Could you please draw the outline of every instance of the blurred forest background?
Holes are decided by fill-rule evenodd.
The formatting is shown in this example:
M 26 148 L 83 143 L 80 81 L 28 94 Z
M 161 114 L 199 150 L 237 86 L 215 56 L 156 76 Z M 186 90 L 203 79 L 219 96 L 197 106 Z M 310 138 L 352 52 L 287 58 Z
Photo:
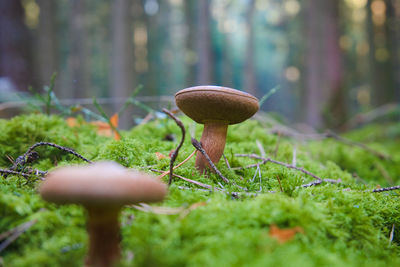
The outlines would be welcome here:
M 60 99 L 88 99 L 92 97 L 113 99 L 113 105 L 116 110 L 139 84 L 144 85 L 140 95 L 156 97 L 171 96 L 180 89 L 194 85 L 211 84 L 226 86 L 246 91 L 260 98 L 278 85 L 279 89 L 261 108 L 278 113 L 290 121 L 303 122 L 316 128 L 340 126 L 357 113 L 370 111 L 379 107 L 398 107 L 400 102 L 400 0 L 176 0 L 0 0 L 0 102 L 15 101 L 13 91 L 28 92 L 29 85 L 38 90 L 49 84 L 53 72 L 58 72 L 55 91 Z

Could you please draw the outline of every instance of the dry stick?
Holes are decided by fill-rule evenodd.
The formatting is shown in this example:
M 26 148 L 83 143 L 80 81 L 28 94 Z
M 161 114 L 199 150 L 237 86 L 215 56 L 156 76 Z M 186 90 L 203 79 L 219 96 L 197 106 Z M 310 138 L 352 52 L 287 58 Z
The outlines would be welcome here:
M 31 154 L 36 147 L 41 146 L 50 146 L 66 152 L 71 154 L 89 163 L 93 163 L 92 162 L 73 150 L 69 148 L 57 145 L 57 144 L 46 142 L 40 142 L 33 145 L 21 156 L 17 158 L 18 161 L 18 158 L 22 157 L 23 163 L 22 161 L 23 165 L 30 154 Z
M 276 175 L 276 177 L 278 181 L 280 188 L 281 192 L 283 192 L 283 187 L 282 189 L 281 181 L 279 175 Z
M 269 132 L 272 133 L 277 133 L 278 135 L 278 142 L 281 135 L 282 134 L 296 138 L 301 139 L 324 140 L 322 139 L 328 138 L 332 138 L 347 145 L 352 146 L 356 146 L 363 149 L 380 158 L 386 160 L 391 160 L 390 156 L 383 153 L 377 151 L 371 148 L 364 144 L 347 139 L 340 136 L 329 130 L 324 134 L 306 134 L 300 133 L 296 131 L 293 129 L 287 127 L 285 128 L 273 129 Z M 276 157 L 276 153 L 275 152 L 274 157 Z
M 24 232 L 37 222 L 37 220 L 33 220 L 28 222 L 27 222 L 20 225 L 11 230 L 6 232 L 6 233 L 1 234 L 1 236 L 0 240 L 5 238 L 5 237 L 9 236 L 5 241 L 0 244 L 0 252 L 2 251 L 9 245 L 14 241 Z
M 15 175 L 19 175 L 27 178 L 32 176 L 32 174 L 28 174 L 21 172 L 10 170 L 0 169 L 0 173 Z
M 258 140 L 256 140 L 256 144 L 259 150 L 262 157 L 266 157 L 266 153 L 260 141 Z
M 231 169 L 231 167 L 228 160 L 224 154 L 223 153 L 223 157 L 226 164 L 229 170 Z
M 394 183 L 392 178 L 388 172 L 380 163 L 376 161 L 374 165 L 375 165 L 375 166 L 385 179 L 389 184 L 389 185 L 393 185 Z
M 375 189 L 371 191 L 374 193 L 376 193 L 388 191 L 396 190 L 400 189 L 400 186 L 392 186 L 394 187 L 390 187 Z
M 178 155 L 179 151 L 183 144 L 185 137 L 185 132 L 186 134 L 185 128 L 182 122 L 168 110 L 164 108 L 162 111 L 168 115 L 169 117 L 173 119 L 180 128 L 182 133 L 182 137 L 177 147 L 174 151 L 171 156 L 170 164 L 169 177 L 168 185 L 171 185 L 173 177 L 173 165 Z
M 389 246 L 390 246 L 393 240 L 395 227 L 395 224 L 393 224 L 392 227 L 392 229 L 390 233 L 389 240 Z
M 251 165 L 245 166 L 247 167 L 243 167 L 231 168 L 234 169 L 243 169 L 253 167 L 255 167 L 260 164 L 264 164 L 268 162 L 270 162 L 287 167 L 288 168 L 294 169 L 302 172 L 314 178 L 319 181 L 322 181 L 322 179 L 314 174 L 302 168 L 298 167 L 282 162 L 277 161 L 270 158 L 264 158 L 259 156 L 255 154 L 235 154 L 235 156 L 240 157 L 246 157 L 258 159 L 262 160 L 263 161 L 254 165 L 256 166 Z
M 210 165 L 217 174 L 224 182 L 229 183 L 230 181 L 225 177 L 222 174 L 217 168 L 211 160 L 209 156 L 208 156 L 206 152 L 203 148 L 200 142 L 193 138 L 190 140 L 192 141 L 192 145 L 199 151 L 201 152 L 206 159 Z
M 189 179 L 179 175 L 175 174 L 172 174 L 176 177 L 186 181 L 194 184 L 208 189 L 212 189 L 212 187 L 213 186 L 209 185 L 193 180 Z M 151 169 L 151 171 L 161 173 L 162 173 L 164 172 L 159 170 L 153 169 Z
M 342 179 L 336 179 L 338 180 L 332 179 L 323 179 L 321 180 L 313 181 L 313 182 L 306 184 L 304 184 L 300 187 L 304 187 L 304 188 L 313 186 L 321 184 L 323 182 L 330 183 L 334 184 L 343 182 L 340 180 Z
M 187 158 L 173 168 L 173 170 L 177 169 L 178 168 L 192 158 L 195 154 L 197 150 L 194 150 Z M 171 171 L 166 171 L 164 172 L 160 175 L 157 177 L 160 179 L 165 176 L 169 174 L 170 172 Z
M 191 190 L 202 191 L 211 193 L 214 192 L 218 192 L 225 193 L 233 197 L 238 197 L 242 195 L 250 196 L 254 196 L 254 197 L 259 195 L 258 193 L 242 192 L 231 192 L 224 190 L 219 190 L 213 191 L 211 190 L 191 188 L 182 186 L 178 186 L 179 189 L 186 190 Z M 265 193 L 277 193 L 274 191 L 268 191 Z
M 274 156 L 276 159 L 278 151 L 280 142 L 281 133 L 282 132 L 278 131 L 278 136 L 274 152 Z
M 295 166 L 297 165 L 297 148 L 296 143 L 293 147 L 293 154 L 292 161 L 292 165 Z
M 383 153 L 377 151 L 369 147 L 364 144 L 357 142 L 338 136 L 337 134 L 330 130 L 328 130 L 325 134 L 326 137 L 330 137 L 345 144 L 352 146 L 357 146 L 375 155 L 381 159 L 386 160 L 391 160 L 391 158 L 390 156 Z

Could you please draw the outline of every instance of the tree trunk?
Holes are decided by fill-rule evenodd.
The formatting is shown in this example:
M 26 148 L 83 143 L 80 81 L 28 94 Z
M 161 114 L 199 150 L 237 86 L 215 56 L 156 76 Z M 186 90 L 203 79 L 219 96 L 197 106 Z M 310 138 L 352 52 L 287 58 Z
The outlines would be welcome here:
M 57 71 L 57 52 L 56 23 L 55 19 L 56 11 L 56 1 L 50 0 L 37 0 L 38 4 L 40 8 L 40 12 L 39 23 L 36 35 L 36 40 L 35 59 L 37 83 L 41 89 L 44 85 L 48 85 L 52 75 L 54 73 Z M 55 90 L 57 94 L 58 88 L 56 85 Z
M 82 0 L 71 0 L 71 14 L 70 16 L 71 20 L 69 36 L 70 34 L 71 48 L 70 55 L 68 59 L 70 75 L 70 80 L 67 97 L 81 98 L 90 96 L 90 84 L 88 68 L 88 50 L 86 40 L 87 33 L 85 17 L 85 7 L 86 1 Z
M 388 0 L 387 3 L 387 17 L 388 25 L 387 23 L 388 35 L 387 33 L 388 42 L 390 57 L 389 57 L 391 65 L 393 81 L 392 90 L 389 97 L 388 102 L 395 101 L 400 102 L 400 48 L 399 50 L 400 44 L 400 0 Z
M 338 42 L 339 38 L 338 23 L 338 1 L 322 0 L 308 0 L 307 5 L 306 20 L 307 30 L 306 34 L 307 38 L 307 45 L 306 52 L 307 56 L 305 72 L 305 88 L 303 94 L 303 110 L 304 121 L 309 125 L 316 128 L 322 127 L 326 121 L 323 113 L 325 108 L 330 118 L 332 124 L 339 124 L 344 118 L 344 100 L 342 84 L 343 80 L 342 63 L 342 57 Z
M 371 97 L 373 106 L 380 106 L 388 102 L 393 101 L 395 88 L 394 87 L 393 69 L 391 64 L 394 51 L 397 48 L 391 49 L 390 48 L 391 37 L 388 30 L 388 5 L 386 8 L 386 20 L 385 24 L 381 25 L 374 24 L 371 6 L 373 0 L 368 0 L 368 18 L 367 23 L 369 43 L 370 45 L 370 53 L 369 57 L 370 61 L 370 82 L 372 89 Z M 386 52 L 389 53 L 386 57 L 381 54 Z M 384 1 L 387 5 L 388 1 Z
M 111 96 L 115 98 L 127 98 L 133 90 L 133 75 L 134 73 L 132 65 L 133 59 L 132 31 L 131 8 L 131 1 L 127 0 L 116 0 L 112 2 L 112 56 L 111 60 L 112 64 L 111 75 Z M 124 112 L 120 118 L 120 123 L 122 127 L 130 126 L 131 118 L 129 112 Z M 116 113 L 121 106 L 121 103 L 116 103 L 113 108 Z
M 186 0 L 184 2 L 185 18 L 185 22 L 187 26 L 185 59 L 186 57 L 186 86 L 188 87 L 194 85 L 196 81 L 195 68 L 196 61 L 198 60 L 198 55 L 196 52 L 196 25 L 195 20 L 196 22 L 196 1 L 192 0 Z
M 210 0 L 202 0 L 198 2 L 198 20 L 197 43 L 197 53 L 198 57 L 197 74 L 197 84 L 200 85 L 212 84 L 212 55 L 211 46 L 210 11 Z
M 24 10 L 21 4 L 21 1 L 14 0 L 10 1 L 4 1 L 0 1 L 0 78 L 8 78 L 11 83 L 10 86 L 15 87 L 12 89 L 21 90 L 27 90 L 27 87 L 31 84 L 31 80 L 29 58 L 29 33 L 24 22 Z
M 253 20 L 255 0 L 250 0 L 248 4 L 248 8 L 246 14 L 246 32 L 247 36 L 246 37 L 247 41 L 246 48 L 244 68 L 243 72 L 244 72 L 243 90 L 257 97 L 256 79 L 255 75 L 254 58 L 254 33 Z

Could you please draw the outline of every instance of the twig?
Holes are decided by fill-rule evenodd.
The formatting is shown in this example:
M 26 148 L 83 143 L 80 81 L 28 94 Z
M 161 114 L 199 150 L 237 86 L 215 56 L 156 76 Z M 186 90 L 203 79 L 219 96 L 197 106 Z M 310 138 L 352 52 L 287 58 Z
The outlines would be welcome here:
M 9 245 L 14 241 L 24 232 L 37 222 L 37 220 L 34 220 L 27 222 L 20 225 L 11 230 L 1 234 L 0 236 L 0 240 L 4 239 L 4 238 L 8 237 L 6 240 L 1 243 L 0 244 L 0 252 L 4 250 Z
M 183 144 L 185 137 L 185 132 L 186 134 L 185 128 L 182 122 L 168 110 L 164 108 L 162 111 L 175 121 L 176 123 L 180 128 L 182 133 L 182 137 L 177 147 L 174 151 L 171 156 L 170 164 L 169 177 L 168 185 L 171 185 L 173 177 L 173 165 L 178 155 L 180 149 Z
M 0 173 L 6 174 L 7 175 L 11 174 L 12 175 L 19 175 L 27 178 L 32 176 L 32 174 L 10 170 L 0 169 Z M 45 172 L 41 171 L 37 170 L 37 171 L 36 175 L 40 176 L 44 177 L 43 176 L 48 173 L 44 171 Z
M 284 192 L 282 187 L 281 182 L 279 175 L 276 175 L 276 177 L 278 181 L 280 188 L 281 192 Z
M 209 156 L 208 156 L 206 152 L 203 148 L 200 142 L 198 141 L 194 138 L 192 138 L 191 141 L 192 141 L 192 145 L 199 151 L 201 152 L 206 159 L 210 165 L 217 174 L 224 182 L 229 183 L 230 181 L 225 177 L 222 174 L 217 168 L 211 160 Z
M 260 154 L 262 157 L 266 157 L 266 154 L 264 149 L 260 141 L 258 140 L 256 140 L 256 144 L 260 152 Z
M 378 118 L 389 114 L 392 113 L 396 112 L 397 109 L 398 111 L 400 107 L 398 103 L 388 103 L 370 111 L 365 113 L 359 114 L 350 119 L 345 125 L 345 128 L 354 128 L 359 125 L 367 123 L 373 121 Z
M 393 185 L 394 183 L 394 182 L 392 178 L 386 169 L 377 161 L 376 161 L 374 165 L 375 165 L 378 170 L 386 180 L 389 184 L 389 185 Z
M 279 148 L 280 140 L 281 136 L 281 132 L 279 131 L 278 130 L 278 135 L 276 144 L 274 152 L 274 156 L 276 159 L 277 155 Z
M 229 170 L 230 168 L 231 170 L 231 167 L 228 160 L 224 154 L 223 153 L 223 157 L 226 164 Z
M 292 165 L 295 166 L 296 166 L 297 162 L 297 148 L 296 143 L 293 147 L 293 152 Z
M 254 197 L 259 195 L 259 193 L 243 192 L 231 192 L 223 190 L 218 190 L 214 191 L 210 190 L 202 189 L 191 188 L 182 186 L 178 186 L 179 189 L 186 190 L 191 190 L 207 192 L 211 193 L 215 192 L 219 192 L 224 193 L 236 198 L 242 195 L 251 196 L 253 196 Z M 265 193 L 277 193 L 274 191 L 268 191 Z
M 270 158 L 264 158 L 259 156 L 255 154 L 235 154 L 235 156 L 240 157 L 246 157 L 258 159 L 262 160 L 262 162 L 256 164 L 255 166 L 251 165 L 245 166 L 247 167 L 243 167 L 231 168 L 236 170 L 241 169 L 243 169 L 251 167 L 255 167 L 259 164 L 264 164 L 268 162 L 271 162 L 280 165 L 285 166 L 283 167 L 294 169 L 302 172 L 316 179 L 317 180 L 322 180 L 321 178 L 310 172 L 302 168 L 298 167 L 282 162 L 274 160 Z
M 380 188 L 372 190 L 373 193 L 385 192 L 386 191 L 391 191 L 400 189 L 400 186 L 394 186 L 392 187 Z
M 288 127 L 278 126 L 280 127 L 276 126 L 269 131 L 271 133 L 277 133 L 278 137 L 277 146 L 275 150 L 274 157 L 276 157 L 278 144 L 279 139 L 281 134 L 293 137 L 297 139 L 307 140 L 322 140 L 328 138 L 332 138 L 340 142 L 350 146 L 356 146 L 365 150 L 372 154 L 373 154 L 381 159 L 387 160 L 391 160 L 390 156 L 383 153 L 375 150 L 371 148 L 364 144 L 357 142 L 344 138 L 329 130 L 328 130 L 323 134 L 306 134 L 300 133 L 295 130 Z
M 92 162 L 73 150 L 69 148 L 58 145 L 53 143 L 45 142 L 38 142 L 30 147 L 24 154 L 16 159 L 16 164 L 19 164 L 23 166 L 23 165 L 27 163 L 27 161 L 35 148 L 41 146 L 50 146 L 66 152 L 71 154 L 89 163 L 93 163 Z
M 341 179 L 336 179 L 338 180 L 332 179 L 325 179 L 321 180 L 318 180 L 311 182 L 310 183 L 301 185 L 301 187 L 305 187 L 304 188 L 313 186 L 321 184 L 324 182 L 328 183 L 337 184 L 335 183 L 340 183 L 342 182 Z
M 194 184 L 204 188 L 211 189 L 213 188 L 211 187 L 213 186 L 209 185 L 193 180 L 189 179 L 179 175 L 175 174 L 172 175 L 174 176 L 181 179 Z M 159 170 L 153 169 L 151 169 L 151 171 L 161 173 L 162 173 L 164 172 Z
M 394 236 L 395 224 L 393 224 L 392 227 L 392 229 L 390 233 L 389 240 L 389 246 L 390 246 L 393 240 Z
M 371 148 L 364 144 L 347 139 L 337 135 L 337 134 L 330 130 L 328 130 L 325 134 L 326 137 L 330 137 L 345 144 L 352 146 L 356 146 L 361 148 L 367 151 L 372 154 L 373 154 L 381 159 L 386 160 L 390 160 L 391 158 L 390 156 L 375 150 Z
M 177 169 L 178 168 L 192 158 L 195 154 L 197 150 L 194 150 L 187 158 L 180 163 L 174 167 L 173 166 L 173 170 Z M 158 178 L 162 178 L 170 173 L 170 171 L 167 171 L 163 172 L 160 176 L 159 174 Z

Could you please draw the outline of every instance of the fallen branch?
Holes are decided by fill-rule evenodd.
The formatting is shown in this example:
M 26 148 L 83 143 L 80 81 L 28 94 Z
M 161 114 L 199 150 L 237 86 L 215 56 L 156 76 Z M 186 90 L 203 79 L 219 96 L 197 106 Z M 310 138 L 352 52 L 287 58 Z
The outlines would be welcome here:
M 346 122 L 344 128 L 354 128 L 362 124 L 368 123 L 373 121 L 377 119 L 378 118 L 385 116 L 400 110 L 400 108 L 399 104 L 395 103 L 388 103 L 370 111 L 365 113 L 359 114 L 350 119 L 347 123 Z
M 17 164 L 24 166 L 27 162 L 28 163 L 32 161 L 32 154 L 37 152 L 32 151 L 36 148 L 40 146 L 50 146 L 66 152 L 71 154 L 89 163 L 93 162 L 89 160 L 84 157 L 72 149 L 58 145 L 53 143 L 45 142 L 40 142 L 31 146 L 23 155 L 18 157 L 15 161 L 14 165 Z M 38 157 L 34 158 L 37 159 L 37 158 Z
M 400 186 L 391 186 L 393 187 L 380 188 L 372 190 L 373 193 L 385 192 L 386 191 L 391 191 L 400 189 Z
M 231 192 L 224 190 L 214 190 L 216 191 L 211 190 L 191 188 L 182 186 L 178 186 L 179 189 L 184 190 L 191 190 L 207 192 L 211 193 L 216 192 L 224 193 L 231 196 L 236 198 L 242 195 L 255 197 L 259 195 L 259 193 L 241 192 Z M 274 191 L 268 191 L 265 193 L 277 193 Z
M 173 177 L 173 165 L 178 155 L 179 151 L 183 144 L 185 137 L 185 132 L 186 134 L 185 128 L 182 122 L 168 110 L 164 108 L 162 111 L 168 115 L 169 117 L 173 119 L 180 128 L 182 133 L 182 137 L 180 142 L 177 147 L 174 151 L 171 156 L 170 164 L 169 177 L 168 185 L 171 185 Z
M 345 144 L 352 146 L 356 146 L 361 148 L 367 151 L 372 154 L 373 154 L 381 159 L 386 160 L 390 160 L 391 158 L 390 156 L 375 150 L 371 148 L 364 144 L 347 139 L 337 135 L 337 134 L 330 130 L 328 130 L 325 134 L 325 135 L 328 139 L 330 137 Z
M 224 176 L 222 174 L 217 168 L 212 161 L 206 152 L 203 148 L 200 142 L 198 141 L 194 138 L 192 138 L 191 141 L 192 141 L 192 145 L 201 153 L 203 154 L 203 155 L 206 159 L 210 165 L 217 174 L 224 182 L 229 183 L 231 182 Z
M 287 168 L 294 169 L 298 171 L 300 171 L 314 178 L 319 181 L 323 180 L 322 179 L 316 175 L 302 168 L 295 166 L 282 162 L 274 160 L 270 158 L 264 158 L 259 156 L 255 154 L 235 154 L 235 156 L 240 157 L 247 157 L 261 160 L 263 161 L 256 164 L 250 165 L 249 165 L 245 167 L 241 167 L 231 168 L 235 170 L 250 168 L 252 167 L 256 167 L 257 165 L 264 164 L 268 162 L 270 162 L 283 166 Z
M 269 132 L 274 134 L 278 134 L 278 141 L 281 134 L 292 137 L 296 139 L 305 140 L 322 140 L 328 138 L 332 138 L 341 143 L 351 146 L 355 146 L 367 151 L 372 154 L 384 160 L 391 160 L 390 156 L 383 153 L 375 150 L 364 144 L 347 139 L 338 135 L 332 131 L 328 130 L 322 134 L 314 133 L 316 134 L 304 134 L 297 131 L 288 127 L 280 126 L 276 126 L 269 131 Z M 276 152 L 275 155 L 276 157 Z
M 323 180 L 319 180 L 311 182 L 310 183 L 301 185 L 301 187 L 305 187 L 304 188 L 313 186 L 321 184 L 324 182 L 328 183 L 337 184 L 335 183 L 340 183 L 342 182 L 341 179 L 336 179 L 338 180 L 332 179 L 321 179 Z
M 42 177 L 44 177 L 47 172 L 48 171 L 43 171 L 35 170 L 35 172 L 31 173 L 27 173 L 15 171 L 12 170 L 0 169 L 0 173 L 2 173 L 8 175 L 18 175 L 22 176 L 26 178 L 33 176 L 31 175 L 36 175 Z
M 4 250 L 7 247 L 14 241 L 24 232 L 37 222 L 37 220 L 33 220 L 22 224 L 8 231 L 1 234 L 0 235 L 0 240 L 7 238 L 6 240 L 1 243 L 0 244 L 0 252 Z
M 213 186 L 209 185 L 193 180 L 189 179 L 179 175 L 173 174 L 173 176 L 174 176 L 181 179 L 194 184 L 204 188 L 211 189 L 213 188 L 211 187 Z M 164 172 L 159 170 L 153 169 L 151 169 L 151 171 L 161 173 L 162 173 Z
M 195 149 L 187 158 L 180 163 L 174 167 L 173 166 L 173 170 L 175 170 L 181 166 L 189 160 L 195 155 L 196 151 Z M 169 174 L 170 174 L 170 170 L 168 171 L 166 171 L 162 173 L 162 174 L 157 177 L 160 178 L 160 179 Z

